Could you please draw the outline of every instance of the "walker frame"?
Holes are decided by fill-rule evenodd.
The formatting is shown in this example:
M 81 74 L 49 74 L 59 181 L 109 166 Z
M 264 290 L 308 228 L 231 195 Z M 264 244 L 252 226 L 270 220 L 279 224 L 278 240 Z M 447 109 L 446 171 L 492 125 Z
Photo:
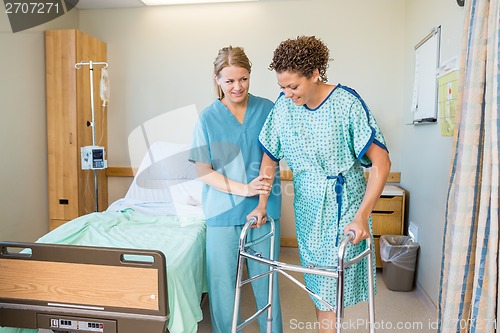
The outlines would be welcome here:
M 248 243 L 247 236 L 252 226 L 258 222 L 254 216 L 244 226 L 241 233 L 239 243 L 238 263 L 232 325 L 231 333 L 235 333 L 256 319 L 267 311 L 266 333 L 272 333 L 272 303 L 275 272 L 282 274 L 316 299 L 333 311 L 337 309 L 335 326 L 338 333 L 342 333 L 342 322 L 344 315 L 344 270 L 357 263 L 366 257 L 368 261 L 368 304 L 370 333 L 375 333 L 374 277 L 373 266 L 374 261 L 373 254 L 373 244 L 370 236 L 366 241 L 366 250 L 350 260 L 345 261 L 345 251 L 355 237 L 354 231 L 349 231 L 339 246 L 338 251 L 338 265 L 334 267 L 305 267 L 298 265 L 289 264 L 274 260 L 274 249 L 275 223 L 271 217 L 267 216 L 267 223 L 270 223 L 270 232 Z M 268 302 L 263 308 L 259 309 L 251 316 L 238 325 L 241 295 L 241 288 L 246 284 L 269 275 Z M 321 297 L 310 290 L 302 283 L 288 273 L 286 271 L 320 275 L 337 279 L 337 308 L 333 306 Z M 269 266 L 268 272 L 243 280 L 243 270 L 246 260 L 253 260 Z M 262 254 L 253 250 L 251 246 L 271 239 L 269 258 L 265 258 Z

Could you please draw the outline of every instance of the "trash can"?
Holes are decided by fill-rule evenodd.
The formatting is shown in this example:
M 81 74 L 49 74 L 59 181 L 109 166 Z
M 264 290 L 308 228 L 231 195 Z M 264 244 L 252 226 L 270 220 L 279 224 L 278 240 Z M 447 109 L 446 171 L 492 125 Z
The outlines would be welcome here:
M 398 291 L 410 291 L 413 289 L 416 264 L 419 245 L 410 236 L 398 235 L 382 235 L 380 238 L 380 256 L 382 260 L 383 276 L 384 282 L 389 290 Z

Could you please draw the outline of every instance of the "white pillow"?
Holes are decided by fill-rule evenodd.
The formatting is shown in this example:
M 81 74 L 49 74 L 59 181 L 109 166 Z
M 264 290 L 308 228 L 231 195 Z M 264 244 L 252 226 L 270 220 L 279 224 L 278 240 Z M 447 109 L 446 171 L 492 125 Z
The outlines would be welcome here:
M 160 141 L 152 144 L 142 161 L 138 173 L 146 171 L 150 174 L 147 176 L 151 179 L 175 180 L 180 179 L 193 179 L 197 178 L 195 165 L 188 160 L 189 155 L 190 145 L 173 143 Z
M 188 160 L 190 145 L 180 144 L 160 141 L 152 144 L 143 159 L 136 175 L 125 197 L 127 199 L 160 202 L 170 202 L 193 206 L 201 206 L 201 201 L 202 183 L 197 179 L 196 169 L 194 164 Z

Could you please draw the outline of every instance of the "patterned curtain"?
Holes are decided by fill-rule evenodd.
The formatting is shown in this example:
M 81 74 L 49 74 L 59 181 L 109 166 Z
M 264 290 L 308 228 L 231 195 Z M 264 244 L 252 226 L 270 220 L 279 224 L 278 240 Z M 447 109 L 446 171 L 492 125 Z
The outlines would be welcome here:
M 499 54 L 500 0 L 466 0 L 466 6 L 463 46 L 460 73 L 456 128 L 447 202 L 438 312 L 438 332 L 496 332 L 496 327 L 500 329 L 499 268 L 499 127 L 500 123 L 499 114 Z

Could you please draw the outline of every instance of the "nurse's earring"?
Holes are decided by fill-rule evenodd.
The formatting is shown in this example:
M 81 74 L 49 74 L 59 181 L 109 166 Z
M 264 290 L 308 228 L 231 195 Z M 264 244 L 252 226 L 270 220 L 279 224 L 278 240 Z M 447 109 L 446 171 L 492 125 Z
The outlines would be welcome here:
M 214 76 L 214 80 L 216 87 L 216 92 L 219 100 L 222 100 L 224 96 L 224 95 L 223 91 L 219 82 L 219 79 L 217 75 Z
M 222 89 L 220 85 L 218 83 L 217 85 L 217 95 L 220 101 L 221 100 L 222 100 L 224 96 L 223 90 Z

